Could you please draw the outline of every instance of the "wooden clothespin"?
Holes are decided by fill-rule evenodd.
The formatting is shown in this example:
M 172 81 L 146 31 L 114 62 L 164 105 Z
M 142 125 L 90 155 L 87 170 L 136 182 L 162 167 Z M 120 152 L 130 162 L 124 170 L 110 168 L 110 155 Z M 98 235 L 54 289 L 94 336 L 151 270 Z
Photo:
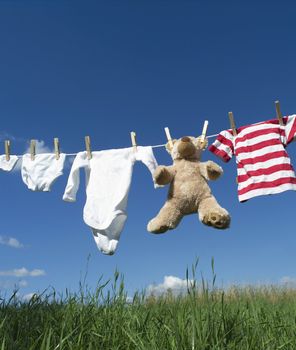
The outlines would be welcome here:
M 92 158 L 91 149 L 90 142 L 90 138 L 89 136 L 85 136 L 85 143 L 87 154 L 87 158 L 90 160 Z
M 57 161 L 60 157 L 60 151 L 59 140 L 58 138 L 54 138 L 54 147 L 56 159 Z
M 279 123 L 282 127 L 284 124 L 283 119 L 280 109 L 280 103 L 279 101 L 275 101 L 276 112 L 278 120 L 279 120 Z
M 31 160 L 33 161 L 35 160 L 36 150 L 36 140 L 31 140 L 30 143 L 30 148 Z
M 132 145 L 135 152 L 137 151 L 137 145 L 136 138 L 136 134 L 133 130 L 130 134 L 131 138 Z
M 9 161 L 10 159 L 10 140 L 5 140 L 4 145 L 5 145 L 5 149 L 6 161 Z
M 172 150 L 173 146 L 173 142 L 171 137 L 170 132 L 168 127 L 166 127 L 164 128 L 166 135 L 169 145 L 169 146 Z
M 232 112 L 230 112 L 228 113 L 231 127 L 233 132 L 233 136 L 237 136 L 237 131 L 236 126 L 234 121 L 234 117 Z M 238 177 L 236 177 L 236 182 L 238 185 Z
M 197 136 L 197 140 L 200 145 L 201 149 L 205 150 L 207 146 L 206 134 L 208 126 L 208 122 L 206 119 L 203 126 L 202 134 L 198 137 Z
M 233 133 L 234 136 L 237 136 L 237 131 L 234 119 L 233 112 L 230 112 L 228 113 L 229 117 L 230 123 Z
M 208 122 L 209 121 L 205 120 L 203 127 L 201 138 L 201 141 L 204 145 L 206 136 L 208 126 Z

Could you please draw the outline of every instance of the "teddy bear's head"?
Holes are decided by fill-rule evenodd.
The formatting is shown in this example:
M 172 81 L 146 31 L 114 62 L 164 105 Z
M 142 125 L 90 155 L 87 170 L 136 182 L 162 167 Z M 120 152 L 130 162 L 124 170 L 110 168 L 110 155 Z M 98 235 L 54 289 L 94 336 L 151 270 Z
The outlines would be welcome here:
M 171 141 L 173 142 L 168 142 L 166 146 L 167 151 L 171 154 L 173 160 L 181 159 L 192 160 L 200 160 L 202 151 L 206 148 L 207 144 L 207 141 L 202 141 L 200 137 L 197 138 L 189 136 L 185 136 L 177 140 L 175 139 Z

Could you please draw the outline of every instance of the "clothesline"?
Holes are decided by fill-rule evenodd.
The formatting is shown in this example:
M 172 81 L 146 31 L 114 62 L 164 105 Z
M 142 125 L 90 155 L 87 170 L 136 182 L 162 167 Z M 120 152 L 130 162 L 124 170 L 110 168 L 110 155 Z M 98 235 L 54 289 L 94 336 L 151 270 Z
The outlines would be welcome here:
M 162 145 L 158 145 L 150 146 L 153 148 L 158 148 L 166 146 L 166 144 L 160 144 Z M 214 134 L 212 135 L 206 136 L 207 139 L 216 137 L 220 134 Z
M 158 148 L 165 147 L 167 143 L 164 144 L 154 145 L 150 146 L 153 148 Z M 220 134 L 214 134 L 212 135 L 206 136 L 207 139 L 216 137 Z M 75 156 L 78 154 L 76 153 L 63 153 L 67 156 Z M 20 158 L 24 155 L 15 155 L 19 158 Z
M 283 122 L 283 118 L 282 114 L 280 110 L 280 105 L 279 101 L 275 101 L 276 112 L 278 121 L 279 120 L 279 125 L 284 125 Z M 202 133 L 202 137 L 209 139 L 212 138 L 216 137 L 220 134 L 215 134 L 207 136 L 206 137 L 206 133 L 208 125 L 208 121 L 206 120 L 205 120 Z M 235 127 L 234 117 L 232 112 L 227 113 L 229 116 L 231 127 L 235 136 L 237 135 L 236 126 Z M 6 140 L 5 143 L 5 149 L 6 157 L 9 157 L 10 141 Z M 89 154 L 91 153 L 90 146 L 90 141 L 89 136 L 86 136 L 86 150 Z M 58 138 L 54 138 L 55 148 L 55 153 L 58 154 L 59 152 L 59 143 Z M 136 135 L 135 132 L 131 132 L 132 144 L 133 146 L 137 146 L 135 138 Z M 168 128 L 166 126 L 165 131 L 169 142 L 171 139 L 170 133 Z M 163 144 L 157 145 L 152 145 L 151 148 L 156 148 L 165 147 L 167 143 Z M 67 156 L 75 156 L 78 154 L 76 153 L 63 153 Z M 17 155 L 18 158 L 20 158 L 24 155 Z M 31 140 L 31 142 L 36 142 L 33 140 Z M 34 144 L 34 148 L 35 150 L 35 146 Z
M 158 148 L 166 146 L 166 144 L 162 144 L 158 145 L 150 146 L 153 148 Z M 214 134 L 212 135 L 206 136 L 207 139 L 216 137 L 220 134 Z

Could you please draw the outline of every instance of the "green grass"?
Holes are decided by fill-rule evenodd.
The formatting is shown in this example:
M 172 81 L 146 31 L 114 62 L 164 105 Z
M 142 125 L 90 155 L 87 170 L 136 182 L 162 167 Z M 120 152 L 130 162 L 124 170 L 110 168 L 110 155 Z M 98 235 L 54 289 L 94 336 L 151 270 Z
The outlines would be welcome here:
M 43 295 L 34 297 L 28 302 L 21 302 L 14 293 L 9 300 L 0 300 L 0 350 L 35 350 L 71 349 L 88 350 L 92 349 L 117 350 L 126 350 L 133 349 L 142 350 L 223 349 L 252 349 L 256 350 L 283 349 L 296 349 L 296 290 L 271 286 L 265 287 L 233 287 L 224 291 L 215 288 L 215 273 L 210 285 L 202 279 L 199 283 L 195 278 L 196 264 L 192 267 L 193 281 L 189 279 L 187 269 L 188 288 L 187 295 L 175 296 L 170 293 L 161 297 L 147 296 L 143 293 L 136 293 L 131 301 L 127 299 L 122 276 L 115 272 L 114 280 L 104 284 L 100 280 L 95 291 L 91 292 L 81 285 L 79 294 L 67 293 L 63 296 L 57 296 L 54 291 L 46 291 Z

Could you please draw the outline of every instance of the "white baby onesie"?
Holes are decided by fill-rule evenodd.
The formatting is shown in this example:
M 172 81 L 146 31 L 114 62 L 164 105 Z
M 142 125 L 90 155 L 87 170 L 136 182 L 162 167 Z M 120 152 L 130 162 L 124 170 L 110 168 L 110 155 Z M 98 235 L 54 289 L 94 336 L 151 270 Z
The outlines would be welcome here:
M 138 146 L 136 152 L 131 148 L 106 150 L 102 151 L 92 152 L 92 158 L 88 161 L 86 152 L 82 152 L 78 153 L 73 163 L 66 188 L 63 196 L 63 200 L 72 202 L 76 200 L 76 195 L 79 185 L 79 169 L 84 166 L 86 173 L 86 194 L 87 196 L 83 214 L 84 221 L 90 227 L 99 250 L 105 254 L 113 255 L 117 247 L 121 232 L 127 218 L 126 207 L 132 175 L 133 166 L 136 161 L 142 161 L 148 168 L 152 174 L 157 167 L 157 163 L 150 146 L 146 147 Z
M 0 155 L 0 169 L 4 171 L 11 171 L 13 169 L 17 162 L 19 158 L 17 156 L 13 155 L 11 155 L 9 160 L 7 162 L 6 157 L 6 155 Z
M 22 158 L 22 166 L 21 170 L 22 178 L 27 187 L 33 191 L 50 191 L 52 185 L 57 178 L 63 174 L 63 169 L 66 155 L 61 152 L 59 159 L 56 159 L 55 154 L 47 153 L 44 153 L 35 155 L 35 159 L 31 160 L 31 154 L 24 154 Z

